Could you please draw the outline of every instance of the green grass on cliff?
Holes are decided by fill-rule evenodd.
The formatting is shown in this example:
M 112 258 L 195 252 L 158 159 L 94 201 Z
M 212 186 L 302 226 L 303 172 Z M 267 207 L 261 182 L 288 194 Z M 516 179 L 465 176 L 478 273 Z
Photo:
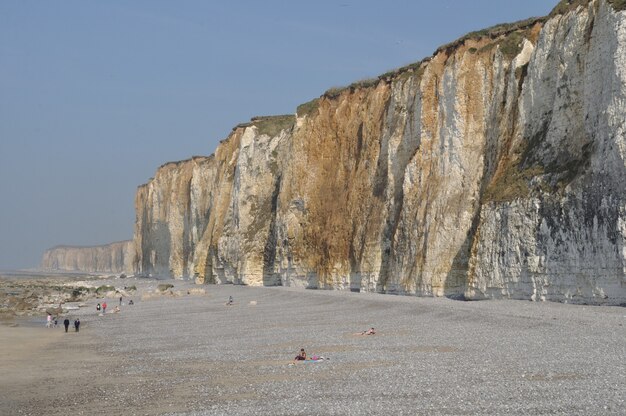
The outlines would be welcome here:
M 434 54 L 435 55 L 443 51 L 447 51 L 450 55 L 453 50 L 464 44 L 467 40 L 474 39 L 489 38 L 496 41 L 484 47 L 479 51 L 475 48 L 470 48 L 469 53 L 483 52 L 492 49 L 496 46 L 500 46 L 501 50 L 505 57 L 511 59 L 516 56 L 521 50 L 526 31 L 530 29 L 537 23 L 544 23 L 548 18 L 574 10 L 579 6 L 587 6 L 592 0 L 561 0 L 553 10 L 548 17 L 534 17 L 510 23 L 505 23 L 496 25 L 477 31 L 471 32 L 452 42 L 439 47 Z M 389 72 L 380 76 L 379 79 L 388 80 L 392 80 L 406 72 L 417 70 L 430 59 L 428 59 Z M 626 10 L 626 0 L 606 0 L 616 11 Z
M 544 170 L 539 166 L 535 166 L 525 169 L 521 168 L 517 163 L 512 163 L 507 165 L 492 183 L 487 188 L 483 196 L 483 202 L 499 202 L 512 201 L 516 199 L 525 198 L 529 196 L 531 192 L 530 181 L 534 178 L 543 174 Z
M 504 38 L 500 43 L 500 49 L 503 55 L 508 59 L 512 59 L 516 57 L 521 51 L 523 46 L 523 42 L 525 37 L 522 33 L 518 32 L 513 32 Z
M 291 129 L 295 123 L 295 115 L 277 115 L 279 116 L 255 117 L 251 119 L 251 124 L 257 127 L 259 134 L 266 135 L 273 137 L 279 134 L 281 131 Z
M 587 6 L 592 0 L 561 0 L 554 8 L 551 12 L 549 16 L 552 17 L 558 15 L 562 15 L 567 13 L 570 11 L 574 10 L 580 6 Z
M 338 97 L 340 95 L 345 91 L 354 91 L 358 89 L 372 88 L 379 84 L 381 77 L 376 77 L 378 78 L 373 78 L 361 80 L 353 83 L 345 87 L 333 87 L 327 90 L 323 95 L 324 97 L 333 99 Z
M 567 155 L 553 155 L 550 162 L 544 161 L 541 155 L 541 144 L 545 140 L 547 132 L 547 125 L 532 137 L 522 141 L 514 151 L 512 157 L 503 163 L 482 196 L 483 202 L 503 202 L 518 199 L 527 198 L 533 194 L 562 192 L 571 182 L 584 173 L 590 162 L 592 147 L 591 143 L 584 144 L 578 152 L 575 151 Z
M 515 58 L 521 51 L 523 46 L 523 42 L 526 37 L 523 32 L 513 32 L 493 43 L 491 43 L 481 48 L 478 52 L 481 53 L 491 50 L 498 46 L 500 47 L 500 51 L 507 60 L 511 60 Z
M 420 78 L 423 73 L 425 68 L 424 64 L 430 60 L 430 58 L 425 59 L 425 60 L 398 68 L 387 72 L 375 78 L 361 80 L 344 87 L 333 87 L 327 90 L 323 95 L 323 97 L 334 99 L 338 97 L 345 91 L 353 91 L 364 88 L 374 88 L 381 82 L 389 82 L 400 79 L 407 78 L 412 75 L 418 78 Z
M 579 7 L 588 5 L 594 0 L 561 0 L 547 17 L 534 17 L 510 23 L 499 24 L 480 30 L 471 32 L 452 42 L 438 48 L 433 55 L 446 51 L 449 55 L 468 40 L 479 40 L 485 37 L 494 41 L 479 49 L 472 47 L 467 51 L 472 54 L 487 52 L 498 46 L 506 59 L 512 59 L 519 54 L 523 45 L 523 41 L 535 25 L 545 23 L 548 18 L 567 13 Z M 358 81 L 347 86 L 330 88 L 321 96 L 331 99 L 336 99 L 346 91 L 353 91 L 360 88 L 373 88 L 380 82 L 390 82 L 414 76 L 419 79 L 423 73 L 426 64 L 433 58 L 429 57 L 421 61 L 389 71 L 375 78 Z M 297 116 L 311 116 L 318 110 L 319 99 L 314 99 L 297 107 Z M 617 11 L 626 10 L 626 0 L 605 0 Z
M 626 0 L 608 0 L 608 3 L 611 4 L 615 11 L 621 11 L 626 10 Z
M 395 79 L 400 79 L 413 75 L 420 79 L 424 71 L 427 63 L 431 58 L 427 58 L 427 59 L 405 66 L 396 69 L 383 74 L 378 79 L 387 81 Z
M 537 23 L 545 22 L 545 18 L 530 18 L 516 22 L 496 25 L 479 31 L 471 32 L 453 42 L 442 46 L 435 51 L 434 56 L 446 50 L 450 55 L 457 48 L 465 43 L 468 39 L 479 39 L 487 37 L 493 40 L 494 42 L 484 47 L 479 51 L 475 48 L 470 48 L 470 53 L 482 52 L 500 46 L 502 52 L 506 58 L 511 59 L 517 55 L 521 50 L 523 41 L 525 37 L 525 31 L 530 29 Z M 381 81 L 388 82 L 413 76 L 420 78 L 424 71 L 426 64 L 431 58 L 429 57 L 419 62 L 413 63 L 387 72 L 375 78 L 359 81 L 344 87 L 334 87 L 327 90 L 323 96 L 331 99 L 336 98 L 342 93 L 347 90 L 354 90 L 358 88 L 369 88 L 374 87 Z
M 593 0 L 561 0 L 555 7 L 552 11 L 549 16 L 551 17 L 553 16 L 565 14 L 581 6 L 585 7 L 589 5 Z M 612 6 L 615 11 L 622 11 L 626 9 L 626 0 L 606 0 Z
M 277 115 L 275 116 L 253 116 L 250 122 L 240 123 L 233 129 L 242 128 L 246 128 L 254 126 L 258 129 L 258 133 L 268 135 L 273 138 L 283 130 L 292 128 L 295 123 L 295 115 Z
M 319 104 L 319 98 L 317 98 L 305 103 L 298 106 L 296 111 L 297 115 L 301 117 L 304 116 L 311 116 L 318 110 Z
M 451 54 L 453 50 L 462 45 L 468 40 L 473 39 L 477 40 L 483 38 L 488 38 L 494 40 L 499 40 L 498 44 L 503 42 L 508 49 L 506 53 L 513 53 L 510 49 L 511 45 L 518 45 L 521 40 L 523 32 L 532 28 L 535 24 L 545 22 L 546 18 L 542 17 L 535 17 L 510 23 L 499 24 L 477 31 L 471 32 L 460 38 L 452 42 L 439 47 L 435 52 L 435 54 L 446 51 Z M 495 46 L 495 44 L 488 46 L 491 47 Z

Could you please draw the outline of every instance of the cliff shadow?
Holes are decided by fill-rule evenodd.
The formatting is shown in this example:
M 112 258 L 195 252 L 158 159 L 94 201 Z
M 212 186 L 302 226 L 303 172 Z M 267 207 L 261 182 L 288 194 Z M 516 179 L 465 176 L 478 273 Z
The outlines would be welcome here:
M 171 235 L 167 223 L 163 221 L 157 221 L 151 225 L 147 235 L 150 237 L 142 239 L 142 251 L 144 254 L 142 258 L 142 274 L 154 277 L 171 277 L 170 265 L 171 245 Z
M 453 260 L 444 283 L 444 296 L 458 300 L 468 300 L 465 295 L 469 279 L 469 264 L 472 251 L 481 220 L 482 207 L 485 202 L 493 198 L 497 191 L 505 195 L 510 195 L 516 184 L 501 179 L 507 175 L 518 175 L 519 167 L 511 164 L 511 155 L 520 145 L 515 143 L 514 139 L 519 132 L 520 127 L 519 123 L 520 109 L 518 105 L 508 105 L 508 103 L 518 103 L 523 92 L 524 84 L 528 71 L 528 63 L 518 72 L 510 66 L 505 72 L 504 79 L 508 81 L 511 71 L 515 71 L 516 83 L 504 81 L 500 96 L 494 98 L 491 105 L 488 109 L 489 115 L 486 121 L 483 155 L 484 161 L 481 176 L 476 179 L 480 180 L 477 196 L 477 206 L 473 208 L 473 214 L 471 223 L 464 240 Z M 532 138 L 527 137 L 522 140 L 523 146 L 521 150 L 523 159 L 527 158 L 525 154 L 530 144 L 542 139 L 546 135 L 547 123 Z
M 461 301 L 465 301 L 470 300 L 465 297 L 465 292 L 467 284 L 469 269 L 469 261 L 472 247 L 478 226 L 480 222 L 480 214 L 481 210 L 480 206 L 472 219 L 472 223 L 460 248 L 453 259 L 446 277 L 444 284 L 444 296 L 449 299 Z
M 278 197 L 280 192 L 281 176 L 278 176 L 276 179 L 273 192 L 271 198 L 271 203 L 270 212 L 271 218 L 263 254 L 263 286 L 280 286 L 283 284 L 279 274 L 275 270 L 277 240 L 276 219 L 277 215 Z

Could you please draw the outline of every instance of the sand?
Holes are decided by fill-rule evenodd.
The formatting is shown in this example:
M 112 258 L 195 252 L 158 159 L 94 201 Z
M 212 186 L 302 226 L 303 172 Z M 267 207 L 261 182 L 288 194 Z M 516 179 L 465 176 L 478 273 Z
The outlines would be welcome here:
M 303 415 L 326 414 L 335 415 L 400 414 L 415 415 L 626 414 L 626 308 L 515 301 L 462 302 L 451 300 L 340 292 L 233 286 L 205 286 L 207 295 L 185 295 L 192 283 L 173 282 L 183 296 L 135 297 L 135 306 L 122 305 L 120 313 L 96 314 L 95 300 L 75 314 L 82 319 L 81 332 L 64 333 L 62 328 L 0 326 L 0 415 L 78 415 L 109 414 L 140 415 Z M 330 359 L 315 363 L 294 363 L 293 358 L 303 346 L 309 355 L 317 354 Z M 136 284 L 143 294 L 153 291 L 158 282 L 142 279 L 127 279 L 124 284 Z M 366 337 L 354 334 L 374 326 L 378 334 Z M 107 299 L 110 311 L 119 302 Z M 224 306 L 231 294 L 236 304 Z

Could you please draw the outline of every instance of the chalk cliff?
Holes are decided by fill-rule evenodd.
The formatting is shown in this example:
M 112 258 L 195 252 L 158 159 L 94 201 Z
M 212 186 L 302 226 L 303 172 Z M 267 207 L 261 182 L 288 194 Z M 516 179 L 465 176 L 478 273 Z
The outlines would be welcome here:
M 321 97 L 299 107 L 293 116 L 260 117 L 234 128 L 212 156 L 165 164 L 137 193 L 135 240 L 139 273 L 195 278 L 200 282 L 328 288 L 475 299 L 506 298 L 618 304 L 626 302 L 626 16 L 623 2 L 615 0 L 575 0 L 560 2 L 550 16 L 486 29 L 439 48 L 432 57 L 373 79 L 326 92 Z
M 69 271 L 103 273 L 134 273 L 135 267 L 135 249 L 133 240 L 128 240 L 105 245 L 85 247 L 71 246 L 57 246 L 47 250 L 44 253 L 41 266 L 43 270 L 56 271 Z

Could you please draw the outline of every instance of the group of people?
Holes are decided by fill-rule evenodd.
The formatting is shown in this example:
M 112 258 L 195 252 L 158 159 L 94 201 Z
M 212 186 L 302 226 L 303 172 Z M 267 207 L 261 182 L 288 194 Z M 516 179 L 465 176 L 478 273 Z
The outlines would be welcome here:
M 306 352 L 304 348 L 301 348 L 300 352 L 299 353 L 294 359 L 296 361 L 305 361 L 307 360 L 307 356 Z M 376 328 L 372 327 L 370 329 L 354 334 L 356 335 L 375 335 L 376 333 L 375 329 Z M 326 358 L 314 355 L 310 359 L 310 360 L 315 361 L 322 360 L 326 359 Z
M 51 315 L 53 314 L 48 313 L 46 326 L 47 328 L 58 327 L 58 318 Z M 96 311 L 98 312 L 102 311 L 103 315 L 106 311 L 107 305 L 106 301 L 101 304 L 99 302 L 96 307 Z M 68 332 L 70 324 L 71 323 L 69 318 L 65 318 L 63 322 L 65 330 L 65 332 Z M 75 332 L 79 332 L 80 326 L 80 319 L 78 318 L 74 320 L 74 324 Z M 115 308 L 115 312 L 119 312 L 120 309 L 117 305 Z M 129 305 L 133 305 L 135 303 L 130 299 Z M 120 297 L 120 306 L 122 303 L 122 297 Z
M 104 302 L 102 304 L 98 303 L 96 307 L 96 311 L 99 312 L 101 311 L 103 315 L 104 314 L 106 313 L 107 304 L 108 303 Z M 120 312 L 120 310 L 119 306 L 115 306 L 114 311 L 115 313 Z M 134 303 L 132 299 L 128 301 L 128 305 L 134 305 Z M 121 296 L 119 299 L 120 305 L 122 305 L 122 301 L 123 299 Z
M 53 318 L 51 314 L 48 314 L 47 319 L 46 327 L 48 328 L 55 327 L 55 329 L 58 325 L 58 318 L 56 317 Z M 65 330 L 65 332 L 68 332 L 70 324 L 70 320 L 67 316 L 63 322 Z M 74 319 L 74 324 L 75 332 L 79 332 L 80 324 L 80 320 L 78 317 L 75 321 Z
M 310 361 L 314 361 L 327 360 L 330 358 L 321 357 L 323 356 L 313 355 L 309 360 L 307 357 L 306 351 L 302 347 L 299 353 L 294 359 L 296 361 L 306 361 L 307 359 Z
M 65 319 L 63 322 L 66 334 L 68 332 L 70 324 L 70 320 L 69 318 L 65 318 Z M 75 332 L 79 332 L 80 324 L 80 320 L 81 319 L 77 318 L 74 320 L 74 324 Z

